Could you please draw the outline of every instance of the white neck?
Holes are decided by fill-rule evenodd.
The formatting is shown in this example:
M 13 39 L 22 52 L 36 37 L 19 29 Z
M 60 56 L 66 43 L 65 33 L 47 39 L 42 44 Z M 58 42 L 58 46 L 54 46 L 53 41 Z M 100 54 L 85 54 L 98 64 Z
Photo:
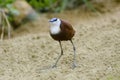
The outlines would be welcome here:
M 50 24 L 50 33 L 53 34 L 58 34 L 60 31 L 60 27 L 61 21 L 59 20 Z

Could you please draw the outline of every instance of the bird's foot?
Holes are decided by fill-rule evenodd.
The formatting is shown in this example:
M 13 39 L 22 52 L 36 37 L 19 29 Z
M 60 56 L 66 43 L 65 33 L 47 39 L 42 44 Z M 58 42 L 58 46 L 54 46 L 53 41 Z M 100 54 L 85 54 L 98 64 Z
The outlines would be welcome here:
M 73 70 L 76 66 L 77 68 L 77 64 L 75 63 L 73 63 L 72 68 Z
M 54 65 L 53 64 L 52 68 L 56 68 L 58 66 Z

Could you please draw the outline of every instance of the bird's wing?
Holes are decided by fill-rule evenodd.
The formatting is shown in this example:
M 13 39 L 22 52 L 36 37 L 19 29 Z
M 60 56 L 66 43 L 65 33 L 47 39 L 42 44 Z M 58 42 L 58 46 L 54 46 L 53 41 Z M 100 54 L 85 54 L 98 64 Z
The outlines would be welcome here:
M 73 30 L 72 25 L 65 21 L 61 20 L 61 24 L 60 27 L 63 31 L 65 29 L 68 30 Z M 64 27 L 66 28 L 63 28 Z

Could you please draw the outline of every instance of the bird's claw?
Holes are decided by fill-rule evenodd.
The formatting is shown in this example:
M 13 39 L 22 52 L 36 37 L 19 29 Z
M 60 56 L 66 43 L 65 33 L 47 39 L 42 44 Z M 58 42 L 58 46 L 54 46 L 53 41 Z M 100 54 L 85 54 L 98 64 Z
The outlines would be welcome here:
M 56 68 L 58 66 L 54 65 L 53 64 L 52 68 Z
M 73 62 L 72 69 L 73 69 L 78 66 L 74 63 Z

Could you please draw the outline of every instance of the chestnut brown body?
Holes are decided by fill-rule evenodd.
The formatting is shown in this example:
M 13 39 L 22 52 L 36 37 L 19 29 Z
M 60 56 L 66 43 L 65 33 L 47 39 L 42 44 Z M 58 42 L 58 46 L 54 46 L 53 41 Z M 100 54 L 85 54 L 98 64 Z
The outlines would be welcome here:
M 71 40 L 75 33 L 75 31 L 72 27 L 72 25 L 62 20 L 61 21 L 60 27 L 61 31 L 57 34 L 51 34 L 50 32 L 51 37 L 55 40 L 60 41 L 65 41 L 63 40 L 67 41 L 65 40 Z
M 75 34 L 75 30 L 73 29 L 72 25 L 67 22 L 64 21 L 59 19 L 60 18 L 53 18 L 49 21 L 50 23 L 50 34 L 53 39 L 58 41 L 61 49 L 61 53 L 53 66 L 52 65 L 53 68 L 56 67 L 57 64 L 59 60 L 63 54 L 63 51 L 61 41 L 65 41 L 69 40 L 72 44 L 74 52 L 73 61 L 73 68 L 77 67 L 76 66 L 76 49 L 72 40 L 72 38 Z

